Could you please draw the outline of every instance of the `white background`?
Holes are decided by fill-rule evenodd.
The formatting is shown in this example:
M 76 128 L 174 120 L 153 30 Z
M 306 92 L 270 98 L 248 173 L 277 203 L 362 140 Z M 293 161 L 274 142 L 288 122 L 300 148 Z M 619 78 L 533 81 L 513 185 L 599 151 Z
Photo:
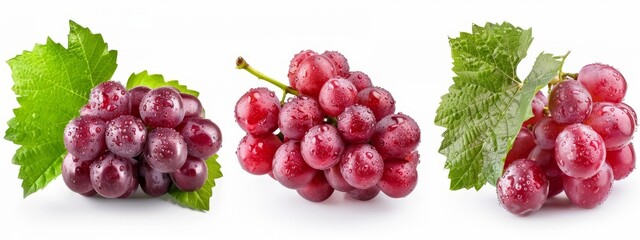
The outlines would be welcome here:
M 223 130 L 224 141 L 220 159 L 225 177 L 217 181 L 210 212 L 204 213 L 184 209 L 158 199 L 139 198 L 120 200 L 81 197 L 68 190 L 60 178 L 54 181 L 46 188 L 24 199 L 17 174 L 19 167 L 10 163 L 16 145 L 0 139 L 0 183 L 2 194 L 0 205 L 0 239 L 106 239 L 112 237 L 152 237 L 190 239 L 247 239 L 348 239 L 413 239 L 478 237 L 531 239 L 560 238 L 632 238 L 637 235 L 637 218 L 640 213 L 640 172 L 616 183 L 608 201 L 597 209 L 585 210 L 571 206 L 563 194 L 547 203 L 540 211 L 526 217 L 512 216 L 498 205 L 493 186 L 487 186 L 480 191 L 450 191 L 443 157 L 437 153 L 443 129 L 435 126 L 433 120 L 441 96 L 452 82 L 451 61 L 447 37 L 456 37 L 460 31 L 470 31 L 472 23 L 508 21 L 524 28 L 532 27 L 535 39 L 519 70 L 521 78 L 527 75 L 535 56 L 542 51 L 563 55 L 568 49 L 572 52 L 565 65 L 566 71 L 578 71 L 581 66 L 598 61 L 610 64 L 620 69 L 629 83 L 627 101 L 640 110 L 638 22 L 640 18 L 633 1 L 579 2 L 571 1 L 314 1 L 310 4 L 300 1 L 228 1 L 138 1 L 91 3 L 84 1 L 1 1 L 0 6 L 0 60 L 5 61 L 45 40 L 49 36 L 65 45 L 69 18 L 102 34 L 111 48 L 118 50 L 118 68 L 113 79 L 125 82 L 130 73 L 148 70 L 182 82 L 199 91 L 207 113 Z M 268 85 L 233 67 L 236 57 L 242 54 L 254 67 L 285 81 L 289 62 L 293 54 L 303 49 L 338 50 L 348 57 L 352 70 L 362 70 L 371 76 L 375 84 L 389 89 L 397 101 L 397 109 L 414 117 L 422 129 L 420 181 L 413 194 L 405 199 L 396 200 L 380 195 L 370 202 L 357 202 L 337 192 L 325 203 L 310 203 L 266 176 L 253 176 L 243 171 L 236 160 L 235 149 L 243 133 L 234 121 L 233 108 L 237 99 L 251 87 Z M 0 132 L 4 132 L 17 104 L 13 91 L 10 68 L 2 62 L 0 69 Z

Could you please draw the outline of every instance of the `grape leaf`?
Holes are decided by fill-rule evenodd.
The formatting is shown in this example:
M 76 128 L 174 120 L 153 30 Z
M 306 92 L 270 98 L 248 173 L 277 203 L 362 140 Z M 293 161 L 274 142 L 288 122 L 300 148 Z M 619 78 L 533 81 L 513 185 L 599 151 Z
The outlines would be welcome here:
M 487 23 L 484 27 L 474 25 L 471 33 L 461 33 L 459 37 L 450 39 L 450 43 L 453 60 L 454 82 L 448 93 L 442 96 L 434 123 L 446 128 L 439 152 L 447 157 L 445 168 L 449 169 L 450 189 L 453 190 L 474 188 L 478 190 L 487 183 L 494 185 L 502 173 L 505 157 L 522 125 L 523 121 L 532 116 L 531 103 L 535 93 L 546 85 L 558 73 L 561 63 L 549 54 L 542 53 L 537 57 L 532 70 L 523 82 L 517 77 L 516 70 L 519 63 L 526 55 L 532 40 L 532 29 L 524 30 L 508 23 L 498 24 Z
M 66 152 L 63 142 L 63 132 L 66 125 L 71 119 L 78 115 L 78 110 L 87 103 L 90 91 L 94 86 L 111 78 L 117 66 L 116 61 L 118 53 L 114 50 L 110 50 L 100 34 L 94 34 L 89 30 L 70 20 L 70 29 L 67 48 L 49 38 L 45 44 L 36 44 L 32 51 L 25 51 L 21 54 L 7 61 L 12 71 L 12 76 L 14 83 L 13 90 L 17 96 L 17 100 L 20 106 L 13 111 L 15 115 L 8 123 L 8 127 L 4 138 L 20 146 L 13 157 L 13 163 L 21 166 L 18 177 L 22 180 L 23 193 L 25 197 L 43 188 L 61 173 L 61 163 Z
M 173 186 L 169 192 L 170 200 L 180 205 L 191 209 L 203 211 L 207 211 L 210 209 L 209 205 L 209 200 L 212 195 L 212 188 L 215 187 L 215 179 L 222 177 L 221 166 L 217 161 L 218 155 L 214 155 L 207 160 L 206 161 L 208 169 L 208 177 L 203 187 L 196 191 L 192 192 L 184 192 Z
M 180 85 L 180 83 L 176 80 L 165 81 L 163 76 L 158 74 L 149 75 L 147 71 L 143 71 L 143 72 L 136 74 L 135 73 L 130 76 L 127 82 L 126 88 L 130 89 L 137 86 L 146 86 L 152 89 L 165 86 L 169 86 L 174 87 L 183 93 L 189 94 L 198 97 L 200 93 L 194 90 L 189 89 L 184 85 Z

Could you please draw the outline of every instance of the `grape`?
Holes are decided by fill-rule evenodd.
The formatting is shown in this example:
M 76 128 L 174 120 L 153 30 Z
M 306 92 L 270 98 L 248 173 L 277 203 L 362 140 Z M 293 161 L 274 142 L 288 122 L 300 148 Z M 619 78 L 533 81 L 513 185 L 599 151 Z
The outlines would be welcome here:
M 141 118 L 148 126 L 155 128 L 163 127 L 168 128 L 173 128 L 182 122 L 185 115 L 182 98 L 178 92 L 172 88 L 168 87 L 162 87 L 150 91 L 142 98 L 139 109 Z
M 608 151 L 619 149 L 628 144 L 632 140 L 635 129 L 636 126 L 632 115 L 622 109 L 611 103 L 601 102 L 595 103 L 592 112 L 583 123 L 591 126 L 603 139 Z
M 612 169 L 608 164 L 604 164 L 594 175 L 582 180 L 566 176 L 563 178 L 564 190 L 567 196 L 572 203 L 583 208 L 593 208 L 603 203 L 607 198 L 611 190 L 614 178 Z
M 318 97 L 318 101 L 320 105 L 322 110 L 328 115 L 334 117 L 338 115 L 344 111 L 344 109 L 357 103 L 357 91 L 354 85 L 348 80 L 341 78 L 332 78 L 323 85 L 321 89 Z
M 356 88 L 358 92 L 362 91 L 363 89 L 368 88 L 373 86 L 370 77 L 366 74 L 360 71 L 353 71 L 355 72 L 350 72 L 348 77 L 347 79 L 352 82 L 352 83 Z
M 564 174 L 574 178 L 583 179 L 588 178 L 596 174 L 605 162 L 606 149 L 603 139 L 589 126 L 582 124 L 574 124 L 566 127 L 559 135 L 556 141 L 555 148 L 555 156 L 557 164 Z
M 280 112 L 280 102 L 273 91 L 271 91 L 266 88 L 254 88 L 245 93 L 238 101 L 235 106 L 235 117 L 236 121 L 243 130 L 250 134 L 257 135 L 271 133 L 278 128 L 278 116 Z
M 336 51 L 326 51 L 321 55 L 327 57 L 331 62 L 335 68 L 338 76 L 346 78 L 349 77 L 350 73 L 349 72 L 350 68 L 347 60 L 345 56 L 340 53 Z
M 105 141 L 105 134 L 106 124 L 102 119 L 92 116 L 81 116 L 72 120 L 66 125 L 63 138 L 65 147 L 69 153 L 81 160 L 89 160 L 94 159 L 101 155 L 107 148 Z
M 184 117 L 185 118 L 200 117 L 204 117 L 204 113 L 202 105 L 200 101 L 197 97 L 194 96 L 189 94 L 179 93 L 182 98 L 183 106 L 185 114 Z
M 558 166 L 555 159 L 555 154 L 553 150 L 549 150 L 543 149 L 539 146 L 536 146 L 530 153 L 526 158 L 536 162 L 544 171 L 546 175 L 549 180 L 554 179 L 561 177 L 563 173 Z
M 417 184 L 418 176 L 416 165 L 402 159 L 393 159 L 389 160 L 386 160 L 384 164 L 384 172 L 381 179 L 377 184 L 378 188 L 389 197 L 396 198 L 402 198 L 408 196 L 413 191 Z
M 544 116 L 544 109 L 548 103 L 548 100 L 546 96 L 540 91 L 538 91 L 534 97 L 531 104 L 532 108 L 532 111 L 534 116 L 530 118 L 523 123 L 523 126 L 527 126 L 534 125 L 540 121 Z
M 278 137 L 272 134 L 266 134 L 258 136 L 255 136 L 248 134 L 243 137 L 237 149 L 236 154 L 242 168 L 249 173 L 257 175 L 261 175 L 272 172 L 272 168 L 273 158 L 277 149 L 283 144 Z
M 371 187 L 366 189 L 359 189 L 355 188 L 347 192 L 348 195 L 353 198 L 357 200 L 364 201 L 368 201 L 376 197 L 380 192 L 379 188 L 375 185 Z
M 618 70 L 610 66 L 599 63 L 595 63 L 584 66 L 578 74 L 577 80 L 582 83 L 591 94 L 594 102 L 612 102 L 617 103 L 623 100 L 625 96 L 627 88 L 626 80 Z
M 514 162 L 506 169 L 504 173 L 498 181 L 496 186 L 498 198 L 501 206 L 513 214 L 522 215 L 537 211 L 544 203 L 547 198 L 549 187 L 549 182 L 543 170 L 533 161 L 526 159 L 521 159 Z
M 527 158 L 532 150 L 536 146 L 533 135 L 529 129 L 525 127 L 521 127 L 521 128 L 515 139 L 511 149 L 509 151 L 505 159 L 504 168 L 505 170 L 512 163 L 516 160 L 523 158 Z
M 93 161 L 83 161 L 79 159 L 68 153 L 67 153 L 62 163 L 62 176 L 65 183 L 69 189 L 77 193 L 83 194 L 92 191 L 93 187 L 91 183 L 90 174 L 90 166 Z
M 618 150 L 608 151 L 606 155 L 606 161 L 612 168 L 615 180 L 620 180 L 625 178 L 635 169 L 636 161 L 635 153 L 632 142 L 631 143 Z
M 121 157 L 130 158 L 137 156 L 140 154 L 146 142 L 147 132 L 146 126 L 144 124 L 141 120 L 130 115 L 122 115 L 106 123 L 108 124 L 105 136 L 107 147 L 111 152 Z
M 565 80 L 557 84 L 551 91 L 549 101 L 549 110 L 553 119 L 557 122 L 563 124 L 581 123 L 590 113 L 592 108 L 592 98 L 588 91 L 579 81 L 571 80 Z
M 97 192 L 96 191 L 92 189 L 91 191 L 84 193 L 80 193 L 80 195 L 87 197 L 91 197 L 97 195 Z
M 420 153 L 419 155 L 418 151 L 415 151 L 413 152 L 404 158 L 404 160 L 409 162 L 413 165 L 417 167 L 417 166 L 420 162 Z
M 198 117 L 195 117 L 184 120 L 176 129 L 183 138 L 187 146 L 188 154 L 192 156 L 204 159 L 207 159 L 215 154 L 221 148 L 222 140 L 222 135 L 218 126 L 210 120 Z
M 386 116 L 395 112 L 395 101 L 391 94 L 386 90 L 382 88 L 378 87 L 369 87 L 362 90 L 358 93 L 358 103 L 367 107 L 371 109 L 378 120 L 383 118 Z
M 273 161 L 273 172 L 275 179 L 287 188 L 296 189 L 307 185 L 313 178 L 316 173 L 316 170 L 312 168 L 303 160 L 301 152 L 301 145 L 299 141 L 288 141 L 279 147 L 274 156 Z
M 321 124 L 313 127 L 306 133 L 301 143 L 301 154 L 306 163 L 313 168 L 320 170 L 324 170 L 330 168 L 338 163 L 340 160 L 345 147 L 344 143 L 340 137 L 338 131 L 334 126 L 327 124 Z
M 144 151 L 145 159 L 150 166 L 159 171 L 165 173 L 169 173 L 179 169 L 185 162 L 187 158 L 187 146 L 181 135 L 173 129 L 169 128 L 157 128 L 148 133 L 148 140 Z
M 129 184 L 127 188 L 127 191 L 122 195 L 117 198 L 119 198 L 124 199 L 132 197 L 136 192 L 138 188 L 139 184 L 138 180 L 139 178 L 138 162 L 131 158 L 128 159 L 131 161 L 132 171 L 132 179 Z
M 341 136 L 349 143 L 363 143 L 368 141 L 373 135 L 376 122 L 375 116 L 369 108 L 361 105 L 354 105 L 346 108 L 337 118 L 337 125 Z
M 304 50 L 299 53 L 294 55 L 293 59 L 291 60 L 289 68 L 288 75 L 290 86 L 291 88 L 296 89 L 297 89 L 296 84 L 296 80 L 295 80 L 297 70 L 301 62 L 311 56 L 318 55 L 317 53 L 311 50 Z
M 300 62 L 295 74 L 295 85 L 301 94 L 309 96 L 313 98 L 317 98 L 321 88 L 326 81 L 337 76 L 337 71 L 330 59 L 327 58 L 321 55 L 314 55 L 308 57 Z
M 341 168 L 339 164 L 336 165 L 328 169 L 324 170 L 324 174 L 327 181 L 335 190 L 343 192 L 347 192 L 355 188 L 347 183 L 343 176 L 342 177 Z
M 549 192 L 547 198 L 551 198 L 563 192 L 564 191 L 563 180 L 566 175 L 562 174 L 561 176 L 553 179 L 549 179 Z
M 120 157 L 114 154 L 108 153 L 95 160 L 90 167 L 90 177 L 93 188 L 102 196 L 106 198 L 116 198 L 122 196 L 129 190 L 131 182 L 134 178 L 132 164 L 132 159 Z
M 204 184 L 208 177 L 208 168 L 206 163 L 203 159 L 191 156 L 188 156 L 185 162 L 182 167 L 175 171 L 169 174 L 175 186 L 182 191 L 188 192 L 195 191 L 201 188 Z
M 151 90 L 150 88 L 143 86 L 139 86 L 129 90 L 131 115 L 137 118 L 140 118 L 140 105 L 144 96 Z
M 82 116 L 96 116 L 93 114 L 95 114 L 93 110 L 91 108 L 89 104 L 85 104 L 79 111 L 79 115 Z
M 141 163 L 139 171 L 139 176 L 140 185 L 143 191 L 148 195 L 153 197 L 157 197 L 165 194 L 168 192 L 172 182 L 171 181 L 169 174 L 160 172 L 154 169 L 145 161 Z
M 376 149 L 385 159 L 392 158 L 404 158 L 416 149 L 420 141 L 420 130 L 416 122 L 410 117 L 401 113 L 399 114 L 392 114 L 382 119 L 376 124 L 372 138 L 371 143 Z
M 632 107 L 625 103 L 621 102 L 616 105 L 624 111 L 630 114 L 633 118 L 635 125 L 638 126 L 638 118 L 636 113 Z
M 536 144 L 542 148 L 549 150 L 553 150 L 554 148 L 557 137 L 566 127 L 566 125 L 557 123 L 553 119 L 549 117 L 545 117 L 538 122 L 533 129 L 533 132 L 535 139 Z
M 321 202 L 326 200 L 333 194 L 334 190 L 328 182 L 325 176 L 322 172 L 317 172 L 312 180 L 305 186 L 297 189 L 297 193 L 304 198 L 310 201 L 315 202 Z
M 304 135 L 310 128 L 323 122 L 324 116 L 317 101 L 307 96 L 298 96 L 290 99 L 285 103 L 278 118 L 278 126 L 285 137 L 289 139 L 300 140 L 304 137 Z
M 384 163 L 382 158 L 373 146 L 366 144 L 357 144 L 348 146 L 343 154 L 340 164 L 342 175 L 347 183 L 355 188 L 366 189 L 376 185 L 383 175 L 384 169 Z
M 99 84 L 91 90 L 89 101 L 89 105 L 92 111 L 92 115 L 97 116 L 107 121 L 124 114 L 129 114 L 130 112 L 129 94 L 123 85 L 118 82 L 112 81 L 107 81 Z

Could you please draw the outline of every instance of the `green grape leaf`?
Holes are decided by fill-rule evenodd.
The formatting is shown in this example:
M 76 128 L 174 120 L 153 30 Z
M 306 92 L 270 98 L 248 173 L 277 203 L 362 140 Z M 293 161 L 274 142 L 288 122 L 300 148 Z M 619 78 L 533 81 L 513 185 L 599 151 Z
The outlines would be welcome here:
M 176 80 L 165 81 L 163 75 L 155 74 L 149 75 L 146 70 L 135 75 L 135 73 L 130 76 L 127 82 L 126 88 L 129 89 L 133 88 L 137 86 L 144 86 L 148 87 L 152 89 L 165 86 L 169 86 L 174 87 L 183 93 L 192 95 L 198 97 L 200 93 L 194 90 L 189 89 L 184 85 L 180 85 L 180 83 Z
M 216 186 L 215 179 L 222 177 L 221 166 L 217 161 L 218 155 L 215 155 L 206 160 L 208 171 L 208 177 L 204 185 L 199 190 L 191 192 L 184 192 L 180 190 L 174 186 L 170 189 L 169 194 L 169 200 L 174 202 L 182 206 L 192 209 L 202 211 L 208 211 L 210 207 L 209 201 L 212 196 L 212 188 Z
M 36 44 L 32 51 L 25 51 L 21 54 L 7 61 L 12 71 L 12 76 L 14 83 L 13 90 L 17 96 L 17 100 L 20 106 L 13 111 L 15 115 L 8 123 L 8 127 L 4 138 L 20 146 L 12 160 L 14 164 L 20 165 L 18 177 L 22 179 L 23 195 L 25 197 L 43 188 L 61 173 L 61 163 L 66 152 L 63 141 L 64 128 L 69 121 L 78 115 L 78 110 L 88 102 L 88 98 L 91 88 L 111 78 L 117 66 L 116 61 L 118 53 L 114 50 L 110 50 L 100 34 L 94 34 L 88 29 L 70 20 L 70 29 L 67 48 L 49 38 L 45 44 Z
M 474 25 L 471 33 L 460 33 L 459 37 L 450 39 L 450 43 L 455 75 L 448 93 L 442 96 L 434 123 L 445 128 L 439 152 L 447 158 L 445 168 L 449 169 L 450 189 L 453 190 L 474 188 L 478 190 L 487 183 L 494 185 L 502 173 L 505 157 L 514 141 L 524 121 L 532 116 L 531 102 L 536 92 L 548 84 L 558 73 L 562 63 L 550 54 L 541 53 L 537 58 L 531 71 L 524 81 L 520 80 L 516 73 L 517 66 L 526 55 L 532 40 L 532 29 L 524 30 L 508 23 L 498 24 L 487 23 L 484 27 Z

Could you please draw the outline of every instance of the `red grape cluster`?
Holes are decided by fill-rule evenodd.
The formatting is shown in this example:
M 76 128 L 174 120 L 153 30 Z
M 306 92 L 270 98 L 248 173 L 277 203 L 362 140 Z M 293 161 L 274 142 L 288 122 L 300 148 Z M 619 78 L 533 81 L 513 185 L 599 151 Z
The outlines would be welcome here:
M 420 130 L 413 118 L 401 113 L 395 113 L 395 100 L 387 90 L 374 86 L 367 75 L 358 71 L 350 71 L 348 61 L 340 52 L 329 51 L 319 54 L 309 49 L 295 55 L 291 61 L 288 74 L 290 86 L 282 89 L 296 95 L 285 102 L 278 99 L 275 93 L 265 88 L 255 88 L 250 90 L 239 99 L 235 107 L 235 118 L 240 127 L 247 133 L 238 145 L 237 156 L 243 169 L 252 174 L 259 175 L 268 174 L 286 188 L 295 189 L 305 199 L 318 203 L 329 198 L 335 190 L 341 191 L 356 199 L 365 201 L 374 198 L 381 191 L 392 198 L 401 198 L 410 194 L 417 184 L 419 156 L 416 149 L 420 141 Z M 273 134 L 278 128 L 280 133 Z
M 86 196 L 100 195 L 106 198 L 127 198 L 133 195 L 140 185 L 143 191 L 150 196 L 160 196 L 168 192 L 172 184 L 182 191 L 195 191 L 202 187 L 208 176 L 208 170 L 205 161 L 220 149 L 222 138 L 220 130 L 216 124 L 205 118 L 201 102 L 194 96 L 180 93 L 171 87 L 162 87 L 155 89 L 139 86 L 128 91 L 119 82 L 109 81 L 100 84 L 92 89 L 88 104 L 81 108 L 79 116 L 68 123 L 64 132 L 64 143 L 68 152 L 62 163 L 62 175 L 65 183 L 73 191 Z
M 514 214 L 524 214 L 538 210 L 544 204 L 545 200 L 564 191 L 572 203 L 583 208 L 593 208 L 603 203 L 608 196 L 614 180 L 620 180 L 628 176 L 635 167 L 635 153 L 631 141 L 637 125 L 637 117 L 635 111 L 628 105 L 622 102 L 626 94 L 627 84 L 620 72 L 611 66 L 595 63 L 583 67 L 575 79 L 568 77 L 553 86 L 548 99 L 539 91 L 532 102 L 534 116 L 526 121 L 517 136 L 512 148 L 506 157 L 504 175 L 497 181 L 497 192 L 500 203 L 505 209 Z

